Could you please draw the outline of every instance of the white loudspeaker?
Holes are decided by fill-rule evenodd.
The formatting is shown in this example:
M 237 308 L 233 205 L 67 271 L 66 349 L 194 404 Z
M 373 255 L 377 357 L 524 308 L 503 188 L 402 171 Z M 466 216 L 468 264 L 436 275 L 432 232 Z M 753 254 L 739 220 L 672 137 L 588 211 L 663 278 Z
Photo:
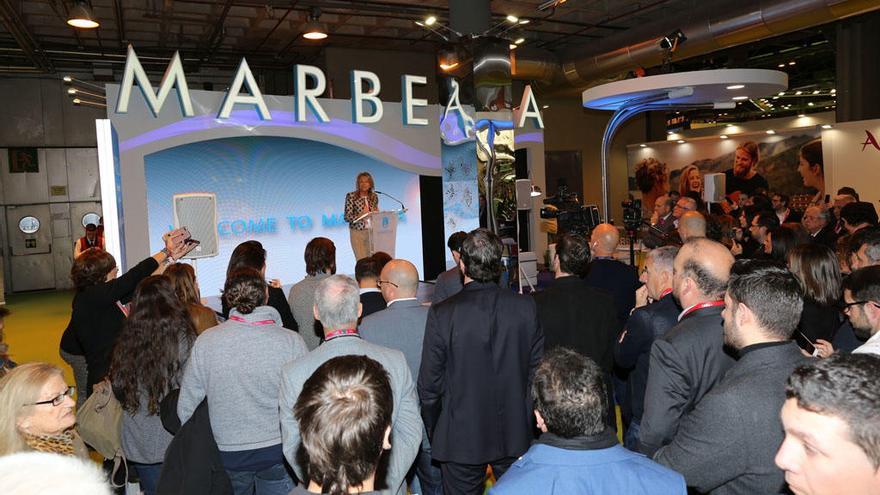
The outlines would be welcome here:
M 531 179 L 517 179 L 515 182 L 517 210 L 528 210 L 532 209 L 531 185 Z
M 211 257 L 219 255 L 219 241 L 217 229 L 216 195 L 212 193 L 186 193 L 173 195 L 173 212 L 175 228 L 186 227 L 192 235 L 193 239 L 200 241 L 199 245 L 183 258 L 192 259 Z
M 724 201 L 726 188 L 726 177 L 724 173 L 717 173 L 715 174 L 707 174 L 703 176 L 704 182 L 703 201 L 707 203 L 720 203 Z

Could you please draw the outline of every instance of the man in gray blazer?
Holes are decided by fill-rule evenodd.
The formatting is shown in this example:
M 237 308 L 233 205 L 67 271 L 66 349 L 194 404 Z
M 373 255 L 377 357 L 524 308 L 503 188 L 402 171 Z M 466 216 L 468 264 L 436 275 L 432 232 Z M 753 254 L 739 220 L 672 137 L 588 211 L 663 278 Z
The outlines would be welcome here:
M 423 424 L 420 417 L 419 404 L 411 372 L 401 352 L 376 345 L 363 340 L 356 329 L 356 323 L 361 311 L 358 285 L 354 280 L 342 275 L 333 275 L 321 281 L 315 291 L 314 317 L 322 323 L 324 331 L 324 342 L 313 351 L 285 366 L 282 371 L 282 380 L 279 400 L 283 450 L 285 457 L 300 480 L 308 479 L 306 467 L 299 462 L 298 454 L 301 448 L 301 440 L 299 426 L 294 416 L 294 406 L 305 382 L 320 365 L 333 357 L 345 355 L 365 355 L 379 362 L 389 374 L 394 398 L 391 441 L 392 447 L 385 480 L 387 487 L 380 493 L 402 495 L 406 493 L 405 477 L 420 447 L 423 435 Z
M 788 270 L 768 261 L 744 260 L 736 263 L 732 269 L 723 312 L 725 343 L 736 350 L 740 357 L 720 381 L 683 420 L 672 442 L 655 453 L 655 460 L 683 474 L 688 485 L 700 492 L 721 495 L 785 493 L 785 474 L 773 463 L 776 452 L 783 440 L 783 431 L 779 411 L 785 401 L 785 381 L 795 368 L 808 361 L 791 337 L 799 321 L 803 303 L 799 283 Z
M 387 308 L 365 317 L 358 328 L 363 340 L 385 347 L 402 351 L 414 377 L 418 375 L 422 354 L 423 341 L 429 308 L 419 303 L 416 297 L 419 281 L 419 275 L 415 266 L 407 260 L 395 259 L 387 263 L 381 272 L 378 282 L 381 292 L 387 303 Z M 426 495 L 442 493 L 440 485 L 440 468 L 432 464 L 430 444 L 425 433 L 415 467 L 418 484 L 411 487 L 411 492 Z
M 448 270 L 440 274 L 435 281 L 434 291 L 432 297 L 432 304 L 436 304 L 461 291 L 463 287 L 462 273 L 459 267 L 460 254 L 462 244 L 467 236 L 467 232 L 459 231 L 450 235 L 447 245 L 452 255 L 454 262 L 454 266 Z

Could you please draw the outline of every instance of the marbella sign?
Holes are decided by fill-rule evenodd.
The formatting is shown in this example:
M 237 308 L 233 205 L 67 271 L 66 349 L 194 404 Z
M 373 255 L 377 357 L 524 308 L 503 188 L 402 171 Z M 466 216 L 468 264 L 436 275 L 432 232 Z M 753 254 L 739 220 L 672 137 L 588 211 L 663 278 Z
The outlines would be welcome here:
M 158 118 L 172 88 L 176 88 L 179 106 L 184 117 L 194 117 L 194 111 L 179 51 L 175 52 L 155 93 L 133 47 L 129 45 L 124 73 L 115 110 L 119 114 L 127 114 L 133 89 L 136 82 L 151 113 Z M 305 122 L 310 112 L 319 123 L 328 123 L 330 119 L 318 99 L 324 92 L 327 86 L 326 75 L 319 67 L 298 64 L 293 66 L 294 78 L 294 119 L 299 122 Z M 383 104 L 379 97 L 382 86 L 379 78 L 373 71 L 351 70 L 350 75 L 352 122 L 360 124 L 377 123 L 384 117 Z M 252 106 L 262 120 L 271 121 L 272 116 L 245 58 L 242 58 L 231 84 L 218 111 L 217 119 L 229 119 L 235 104 Z M 408 126 L 429 126 L 428 118 L 417 116 L 418 109 L 429 106 L 427 100 L 413 97 L 414 87 L 427 85 L 427 78 L 421 75 L 403 74 L 401 78 L 402 110 L 402 124 Z M 524 128 L 526 119 L 533 118 L 538 128 L 543 128 L 543 122 L 531 86 L 526 86 L 520 107 L 514 114 L 514 125 Z M 466 114 L 458 99 L 457 82 L 453 81 L 454 90 L 446 108 L 445 117 L 451 112 L 458 112 L 462 121 L 473 125 L 474 119 Z

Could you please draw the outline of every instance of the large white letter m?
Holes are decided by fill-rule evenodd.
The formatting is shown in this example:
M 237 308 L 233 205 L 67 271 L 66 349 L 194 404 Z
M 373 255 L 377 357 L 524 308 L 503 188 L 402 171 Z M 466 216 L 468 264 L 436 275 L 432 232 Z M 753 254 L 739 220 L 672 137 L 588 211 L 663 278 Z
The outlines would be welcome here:
M 193 116 L 193 109 L 179 53 L 175 53 L 166 69 L 159 88 L 158 93 L 154 93 L 152 86 L 131 45 L 129 45 L 123 79 L 121 85 L 116 109 L 117 113 L 127 113 L 132 89 L 136 80 L 147 104 L 154 116 L 158 116 L 165 101 L 172 88 L 176 85 L 179 101 L 183 116 L 188 117 Z

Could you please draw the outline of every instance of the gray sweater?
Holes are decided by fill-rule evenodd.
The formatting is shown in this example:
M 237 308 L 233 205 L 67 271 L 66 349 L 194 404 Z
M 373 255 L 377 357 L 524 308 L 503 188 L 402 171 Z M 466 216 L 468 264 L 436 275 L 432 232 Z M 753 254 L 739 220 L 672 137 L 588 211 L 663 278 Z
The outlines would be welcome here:
M 288 297 L 288 301 L 298 326 L 300 335 L 302 336 L 309 350 L 314 350 L 320 343 L 323 336 L 323 330 L 316 330 L 315 326 L 316 322 L 313 315 L 314 297 L 315 290 L 317 286 L 322 280 L 331 275 L 326 273 L 319 273 L 313 276 L 308 275 L 301 281 L 294 285 L 291 289 Z
M 229 320 L 206 331 L 197 338 L 183 376 L 178 406 L 178 414 L 182 423 L 187 421 L 201 401 L 207 396 L 211 426 L 220 451 L 236 451 L 251 450 L 281 444 L 281 437 L 278 401 L 282 366 L 306 354 L 307 349 L 302 337 L 281 327 L 281 317 L 274 308 L 262 305 L 249 314 L 243 315 L 232 309 Z M 239 322 L 234 318 L 242 318 L 246 322 Z

